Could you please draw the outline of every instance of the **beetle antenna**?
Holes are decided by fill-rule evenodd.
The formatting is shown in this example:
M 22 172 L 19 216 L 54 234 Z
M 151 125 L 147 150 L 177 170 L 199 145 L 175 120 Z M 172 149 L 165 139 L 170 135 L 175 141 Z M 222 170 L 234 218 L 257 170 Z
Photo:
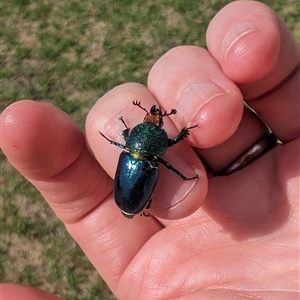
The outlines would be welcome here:
M 133 105 L 137 106 L 141 108 L 143 110 L 148 114 L 149 113 L 145 108 L 141 106 L 140 101 L 133 101 Z
M 177 110 L 176 109 L 172 109 L 168 114 L 166 110 L 162 116 L 163 117 L 169 116 L 170 115 L 178 113 L 177 112 Z

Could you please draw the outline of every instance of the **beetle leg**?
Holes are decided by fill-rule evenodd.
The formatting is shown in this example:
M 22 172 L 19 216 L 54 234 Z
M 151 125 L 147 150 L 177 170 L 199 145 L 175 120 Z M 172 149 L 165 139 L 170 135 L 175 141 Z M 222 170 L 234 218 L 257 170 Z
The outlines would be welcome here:
M 122 144 L 109 139 L 109 138 L 106 137 L 103 133 L 99 132 L 100 135 L 104 137 L 107 141 L 116 146 L 120 148 L 125 149 L 125 145 Z
M 129 136 L 129 128 L 126 128 L 126 129 L 122 131 L 122 135 L 125 141 L 126 141 L 128 136 Z
M 199 125 L 197 124 L 195 125 L 187 128 L 183 128 L 179 133 L 174 139 L 168 139 L 168 147 L 170 147 L 178 143 L 188 136 L 190 133 L 190 129 L 196 128 Z
M 171 165 L 171 164 L 164 160 L 160 157 L 157 157 L 158 162 L 162 163 L 165 167 L 172 171 L 182 178 L 184 180 L 189 180 L 198 179 L 199 177 L 197 173 L 195 176 L 191 177 L 187 177 L 185 176 Z
M 118 119 L 121 120 L 124 125 L 126 129 L 122 131 L 122 134 L 125 141 L 126 141 L 127 138 L 129 134 L 130 129 L 125 122 L 122 116 Z
M 140 215 L 140 216 L 149 217 L 152 215 L 146 210 L 144 210 Z M 152 199 L 153 198 L 150 198 L 148 203 L 145 208 L 145 209 L 149 209 L 151 205 Z
M 144 217 L 148 217 L 152 216 L 148 211 L 144 211 L 139 215 Z
M 121 120 L 124 125 L 126 129 L 129 129 L 123 118 L 123 116 L 122 116 L 118 119 Z
M 148 114 L 149 113 L 145 108 L 140 105 L 140 101 L 133 101 L 133 105 L 138 106 L 139 107 L 143 110 Z

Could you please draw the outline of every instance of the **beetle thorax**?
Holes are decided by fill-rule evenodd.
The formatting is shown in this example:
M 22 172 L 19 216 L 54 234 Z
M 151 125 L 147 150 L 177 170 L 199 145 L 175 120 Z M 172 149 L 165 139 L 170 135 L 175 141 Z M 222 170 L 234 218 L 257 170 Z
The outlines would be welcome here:
M 168 147 L 168 138 L 167 134 L 164 129 L 160 128 L 161 127 L 155 125 L 151 122 L 145 122 L 140 124 L 133 128 L 129 135 L 126 139 L 126 148 L 132 152 L 136 152 L 145 155 L 161 156 L 165 153 Z

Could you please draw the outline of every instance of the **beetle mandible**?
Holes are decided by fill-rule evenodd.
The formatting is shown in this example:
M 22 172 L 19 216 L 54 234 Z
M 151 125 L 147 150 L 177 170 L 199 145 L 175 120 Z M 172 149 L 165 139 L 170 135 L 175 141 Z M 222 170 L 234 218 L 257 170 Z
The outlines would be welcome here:
M 108 142 L 120 148 L 124 149 L 120 155 L 114 182 L 114 195 L 115 201 L 124 216 L 130 219 L 138 214 L 147 216 L 149 214 L 145 211 L 150 207 L 152 198 L 151 198 L 159 176 L 159 163 L 163 164 L 165 167 L 174 172 L 184 180 L 189 180 L 198 179 L 198 175 L 191 177 L 186 177 L 161 157 L 166 152 L 168 148 L 178 143 L 188 136 L 191 129 L 197 127 L 197 125 L 182 129 L 174 139 L 169 139 L 166 132 L 163 128 L 163 117 L 169 116 L 177 113 L 176 109 L 172 109 L 168 114 L 166 110 L 163 114 L 160 107 L 152 106 L 149 113 L 138 101 L 133 101 L 133 105 L 137 106 L 146 112 L 143 123 L 137 125 L 130 131 L 123 118 L 119 117 L 125 127 L 122 134 L 125 141 L 125 145 L 114 141 L 105 136 L 103 133 L 99 132 Z

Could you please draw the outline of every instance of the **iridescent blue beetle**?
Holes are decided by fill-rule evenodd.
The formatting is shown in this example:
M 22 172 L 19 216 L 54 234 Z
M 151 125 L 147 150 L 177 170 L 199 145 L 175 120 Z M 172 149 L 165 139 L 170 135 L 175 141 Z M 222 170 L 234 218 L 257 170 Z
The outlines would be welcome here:
M 147 113 L 144 119 L 143 123 L 137 125 L 130 131 L 122 117 L 119 119 L 123 122 L 125 129 L 122 133 L 125 140 L 125 145 L 116 142 L 107 138 L 104 134 L 100 132 L 103 137 L 112 144 L 125 150 L 120 155 L 115 177 L 114 186 L 114 195 L 116 203 L 125 217 L 131 219 L 137 214 L 148 216 L 149 215 L 145 210 L 149 208 L 151 204 L 151 197 L 157 182 L 159 174 L 159 162 L 177 174 L 184 180 L 190 180 L 197 179 L 198 175 L 191 177 L 186 177 L 166 161 L 161 158 L 168 148 L 181 141 L 189 135 L 189 130 L 198 126 L 196 125 L 182 129 L 178 135 L 173 139 L 169 139 L 166 132 L 163 128 L 163 117 L 176 114 L 176 110 L 172 109 L 170 113 L 166 112 L 162 113 L 161 108 L 157 108 L 154 104 L 151 108 L 149 113 L 137 100 L 132 103 L 141 108 Z

